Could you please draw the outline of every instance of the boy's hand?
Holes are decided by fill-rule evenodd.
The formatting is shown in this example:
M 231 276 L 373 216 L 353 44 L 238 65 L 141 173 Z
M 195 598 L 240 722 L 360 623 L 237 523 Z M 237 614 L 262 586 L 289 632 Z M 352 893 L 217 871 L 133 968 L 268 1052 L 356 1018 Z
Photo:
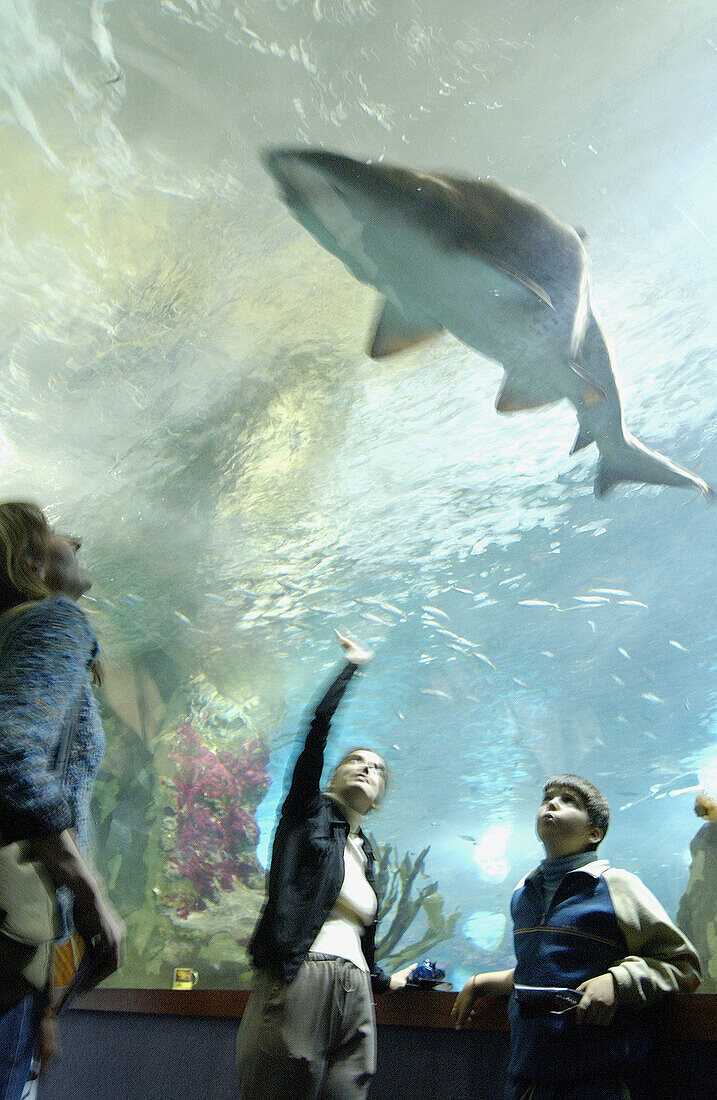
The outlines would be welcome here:
M 478 999 L 489 991 L 485 979 L 488 975 L 475 975 L 467 981 L 455 1000 L 451 1015 L 455 1028 L 460 1029 L 470 1023 L 475 1013 L 475 1006 Z
M 576 1024 L 584 1023 L 601 1026 L 606 1026 L 611 1022 L 616 1010 L 616 993 L 614 979 L 612 973 L 605 973 L 588 980 L 577 987 L 577 992 L 583 993 L 582 999 L 576 1007 Z
M 451 1015 L 455 1028 L 460 1029 L 470 1023 L 474 1016 L 476 1003 L 479 998 L 488 995 L 509 996 L 513 987 L 514 969 L 503 971 L 489 972 L 475 975 L 467 981 L 455 1000 Z

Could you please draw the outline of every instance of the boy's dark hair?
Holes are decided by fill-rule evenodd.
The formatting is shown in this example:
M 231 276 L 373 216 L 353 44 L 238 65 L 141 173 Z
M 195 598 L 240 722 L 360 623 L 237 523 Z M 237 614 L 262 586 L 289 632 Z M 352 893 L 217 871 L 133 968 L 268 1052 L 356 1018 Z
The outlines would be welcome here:
M 583 777 L 571 774 L 563 774 L 551 777 L 545 784 L 543 790 L 544 797 L 552 788 L 560 786 L 572 791 L 578 795 L 585 805 L 588 821 L 591 827 L 600 828 L 603 840 L 608 828 L 610 817 L 610 807 L 604 795 L 593 783 Z M 598 844 L 590 847 L 596 849 Z

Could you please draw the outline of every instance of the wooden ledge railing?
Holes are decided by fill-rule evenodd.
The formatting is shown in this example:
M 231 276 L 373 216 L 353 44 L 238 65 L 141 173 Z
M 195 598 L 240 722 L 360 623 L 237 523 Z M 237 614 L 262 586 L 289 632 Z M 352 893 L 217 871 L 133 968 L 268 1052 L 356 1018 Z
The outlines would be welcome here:
M 127 989 L 99 988 L 79 999 L 71 1008 L 82 1010 L 141 1014 L 241 1018 L 249 995 L 247 991 L 233 990 L 201 990 L 179 991 L 155 989 Z M 450 1014 L 456 993 L 420 990 L 406 990 L 377 997 L 376 1016 L 379 1025 L 433 1028 L 452 1028 Z M 667 996 L 662 1001 L 656 1014 L 661 1034 L 667 1039 L 709 1041 L 717 1042 L 717 994 Z M 495 1031 L 508 1031 L 508 1026 L 505 998 L 486 997 L 478 1004 L 474 1028 Z

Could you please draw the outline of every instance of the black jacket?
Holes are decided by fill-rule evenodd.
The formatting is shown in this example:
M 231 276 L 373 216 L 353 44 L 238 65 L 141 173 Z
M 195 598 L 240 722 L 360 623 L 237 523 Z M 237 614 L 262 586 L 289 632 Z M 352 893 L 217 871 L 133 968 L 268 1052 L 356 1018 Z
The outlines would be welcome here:
M 317 707 L 302 750 L 294 767 L 291 783 L 274 837 L 266 903 L 248 950 L 256 966 L 273 972 L 288 982 L 292 981 L 338 897 L 344 878 L 344 850 L 350 827 L 337 805 L 320 790 L 325 747 L 332 717 L 357 666 L 348 663 L 334 681 Z M 370 971 L 374 992 L 388 989 L 389 977 L 375 965 L 375 921 L 362 934 L 362 950 Z M 368 840 L 360 833 L 367 860 L 366 878 L 375 891 L 374 855 Z

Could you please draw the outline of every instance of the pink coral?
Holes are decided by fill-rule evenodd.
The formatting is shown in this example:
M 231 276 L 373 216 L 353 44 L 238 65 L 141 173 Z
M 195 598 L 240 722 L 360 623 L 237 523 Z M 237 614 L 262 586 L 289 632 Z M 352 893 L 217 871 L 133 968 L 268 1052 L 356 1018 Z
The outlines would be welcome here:
M 182 721 L 178 727 L 178 748 L 170 757 L 178 767 L 173 783 L 177 798 L 176 851 L 167 858 L 174 872 L 191 881 L 197 896 L 191 902 L 184 898 L 176 913 L 185 919 L 191 911 L 201 911 L 209 900 L 216 901 L 221 891 L 231 891 L 235 880 L 248 883 L 262 874 L 255 852 L 259 831 L 252 811 L 270 784 L 267 773 L 268 751 L 257 738 L 248 739 L 238 752 L 212 750 L 202 742 L 190 721 Z M 167 900 L 180 900 L 170 896 Z

